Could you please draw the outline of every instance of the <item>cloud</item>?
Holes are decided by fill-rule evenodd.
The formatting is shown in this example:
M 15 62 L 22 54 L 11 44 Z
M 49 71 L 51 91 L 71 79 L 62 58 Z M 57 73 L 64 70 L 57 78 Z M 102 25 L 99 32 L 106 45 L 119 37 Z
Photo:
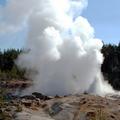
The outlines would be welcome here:
M 23 52 L 18 58 L 17 63 L 20 68 L 25 68 L 28 73 L 30 73 L 29 76 L 33 81 L 34 85 L 27 90 L 30 92 L 36 91 L 51 95 L 57 95 L 55 94 L 63 95 L 68 94 L 81 93 L 87 90 L 93 85 L 102 86 L 102 79 L 98 79 L 101 72 L 100 68 L 103 61 L 103 57 L 100 51 L 102 47 L 102 43 L 101 40 L 95 38 L 94 33 L 94 29 L 87 20 L 85 17 L 80 16 L 82 12 L 87 6 L 87 0 L 10 0 L 7 4 L 2 10 L 1 15 L 2 13 L 2 20 L 3 22 L 1 26 L 4 32 L 6 29 L 15 31 L 27 25 L 28 30 L 26 43 L 24 47 L 26 51 Z M 102 94 L 107 93 L 100 86 L 99 93 L 97 87 L 92 87 L 93 91 L 98 94 Z M 106 89 L 108 93 L 111 90 Z M 92 83 L 96 82 L 96 84 Z

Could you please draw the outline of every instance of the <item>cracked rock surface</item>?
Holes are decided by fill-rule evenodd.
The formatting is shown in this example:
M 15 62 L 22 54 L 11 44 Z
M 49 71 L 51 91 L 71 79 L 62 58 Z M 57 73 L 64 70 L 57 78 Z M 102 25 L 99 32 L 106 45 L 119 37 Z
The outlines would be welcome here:
M 25 106 L 23 102 L 22 105 L 23 107 L 22 112 L 20 112 L 16 113 L 16 115 L 15 120 L 95 120 L 93 119 L 102 120 L 120 120 L 120 100 L 118 96 L 110 96 L 102 97 L 98 96 L 81 94 L 82 95 L 72 95 L 64 97 L 59 97 L 61 96 L 55 97 L 51 98 L 53 99 L 44 100 L 40 100 L 40 98 L 38 103 L 38 99 L 36 100 L 31 100 L 31 102 L 30 106 Z M 27 100 L 26 101 L 27 103 Z

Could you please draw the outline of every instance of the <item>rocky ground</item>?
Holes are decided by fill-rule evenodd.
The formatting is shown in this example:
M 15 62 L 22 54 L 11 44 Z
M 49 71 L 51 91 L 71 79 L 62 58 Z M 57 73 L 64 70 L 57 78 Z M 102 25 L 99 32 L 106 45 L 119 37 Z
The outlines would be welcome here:
M 120 96 L 114 95 L 109 95 L 105 97 L 96 96 L 92 95 L 84 94 L 79 95 L 75 95 L 63 96 L 65 97 L 58 96 L 52 97 L 43 95 L 39 93 L 34 93 L 31 95 L 27 96 L 23 96 L 19 98 L 14 99 L 7 103 L 6 107 L 1 108 L 1 112 L 8 116 L 5 118 L 1 118 L 0 120 L 45 120 L 120 120 Z

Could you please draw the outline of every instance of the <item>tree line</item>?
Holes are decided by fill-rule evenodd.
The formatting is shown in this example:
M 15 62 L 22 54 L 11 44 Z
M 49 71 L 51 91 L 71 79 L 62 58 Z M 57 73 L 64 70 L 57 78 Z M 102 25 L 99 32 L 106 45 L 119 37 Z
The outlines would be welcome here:
M 120 90 L 120 43 L 117 45 L 108 44 L 103 46 L 102 50 L 101 50 L 104 56 L 104 61 L 102 65 L 101 70 L 104 76 L 105 80 L 109 80 L 108 81 L 116 90 Z M 18 56 L 22 51 L 23 50 L 9 49 L 4 51 L 2 51 L 4 52 L 0 51 L 0 79 L 4 80 L 5 79 L 25 79 L 25 70 L 19 70 L 15 63 L 15 61 Z
M 5 80 L 9 79 L 7 80 L 12 79 L 24 79 L 24 77 L 25 71 L 23 70 L 19 70 L 16 64 L 15 65 L 15 61 L 20 53 L 23 51 L 18 49 L 17 50 L 15 49 L 6 49 L 8 50 L 0 51 L 0 80 Z
M 102 66 L 101 69 L 105 79 L 109 81 L 108 82 L 115 88 L 113 89 L 120 90 L 120 42 L 118 45 L 114 45 L 108 44 L 109 45 L 104 45 L 102 49 L 102 52 L 104 56 L 104 61 Z

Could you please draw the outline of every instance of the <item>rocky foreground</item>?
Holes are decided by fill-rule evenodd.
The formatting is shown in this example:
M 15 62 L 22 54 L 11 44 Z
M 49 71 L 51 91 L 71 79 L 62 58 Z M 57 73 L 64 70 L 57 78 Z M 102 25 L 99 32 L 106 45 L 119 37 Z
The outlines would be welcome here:
M 7 116 L 5 118 L 1 115 L 2 118 L 0 120 L 120 120 L 120 96 L 115 95 L 113 96 L 108 95 L 110 96 L 103 97 L 85 94 L 77 95 L 71 95 L 62 97 L 58 96 L 52 97 L 43 95 L 39 93 L 34 93 L 31 95 L 27 96 L 23 96 L 19 98 L 15 98 L 9 102 L 6 102 L 7 106 L 3 108 L 2 107 L 0 112 Z

